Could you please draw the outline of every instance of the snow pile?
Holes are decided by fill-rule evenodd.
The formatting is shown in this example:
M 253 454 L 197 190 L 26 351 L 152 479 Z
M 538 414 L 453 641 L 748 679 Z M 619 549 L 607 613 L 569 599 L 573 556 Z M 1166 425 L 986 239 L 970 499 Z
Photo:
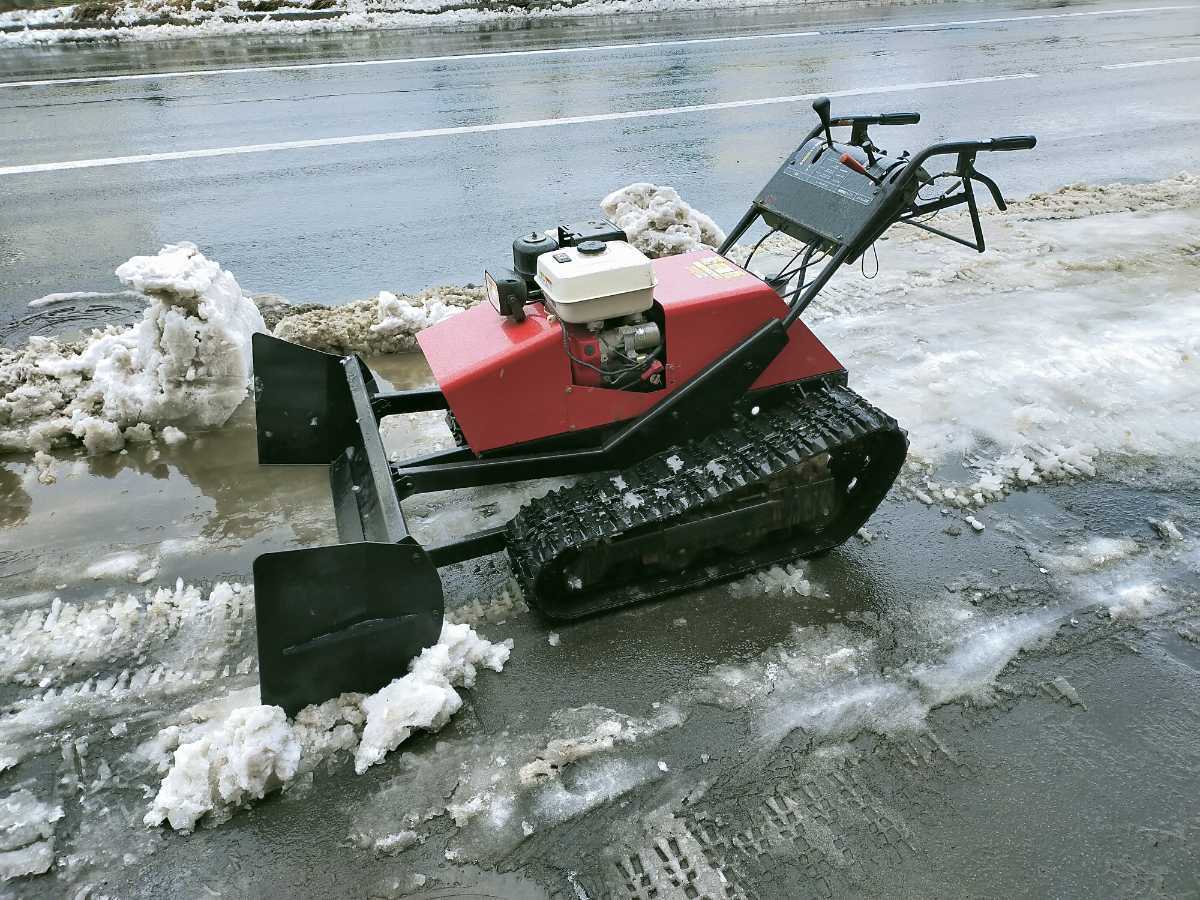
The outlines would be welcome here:
M 175 830 L 190 831 L 202 816 L 215 810 L 239 805 L 249 799 L 260 799 L 269 791 L 279 788 L 296 774 L 300 757 L 300 746 L 280 707 L 258 706 L 236 710 L 215 732 L 179 747 L 175 752 L 173 765 L 165 778 L 144 820 L 149 827 L 168 821 Z
M 361 742 L 355 753 L 355 770 L 361 774 L 406 740 L 416 728 L 438 731 L 460 707 L 463 701 L 454 688 L 458 686 L 469 687 L 474 686 L 478 665 L 500 673 L 513 648 L 511 640 L 495 644 L 479 637 L 470 626 L 445 623 L 438 644 L 424 650 L 412 664 L 408 673 L 362 702 L 366 720 Z
M 725 239 L 724 233 L 709 216 L 696 210 L 686 203 L 673 188 L 646 183 L 635 183 L 608 194 L 601 202 L 601 208 L 605 215 L 625 231 L 631 244 L 651 258 L 675 255 L 700 249 L 705 246 L 715 248 Z
M 43 27 L 0 34 L 0 47 L 104 40 L 147 42 L 209 36 L 332 33 L 369 30 L 450 27 L 488 23 L 600 16 L 723 7 L 721 0 L 557 0 L 551 3 L 496 3 L 486 0 L 465 4 L 458 0 L 384 0 L 368 4 L 360 0 L 340 0 L 318 5 L 309 0 L 289 0 L 264 5 L 270 14 L 249 16 L 246 4 L 227 0 L 114 0 L 110 2 L 83 3 L 54 10 L 22 11 L 0 14 L 0 25 L 39 25 Z M 774 5 L 779 0 L 738 0 L 741 6 Z
M 54 860 L 54 839 L 55 823 L 64 816 L 61 806 L 40 802 L 28 789 L 21 789 L 10 794 L 0 801 L 0 879 L 5 880 L 48 871 Z
M 141 322 L 124 330 L 111 326 L 72 343 L 34 336 L 21 350 L 0 350 L 0 451 L 40 450 L 78 440 L 92 453 L 120 450 L 129 441 L 150 441 L 153 429 L 180 422 L 207 429 L 223 424 L 246 396 L 251 376 L 251 335 L 265 327 L 254 303 L 245 297 L 233 276 L 199 252 L 193 243 L 165 245 L 157 255 L 133 257 L 115 271 L 122 283 L 151 298 Z
M 330 353 L 378 355 L 413 351 L 417 346 L 415 337 L 418 332 L 462 310 L 473 307 L 485 299 L 483 287 L 468 285 L 463 287 L 445 286 L 431 288 L 415 294 L 397 295 L 383 290 L 374 300 L 358 301 L 340 306 L 320 308 L 282 318 L 272 332 L 277 337 Z
M 415 304 L 409 300 L 400 298 L 388 291 L 381 291 L 378 297 L 378 323 L 370 327 L 372 332 L 387 336 L 403 333 L 411 335 L 444 319 L 463 310 L 461 306 L 448 305 L 443 298 L 436 295 L 423 304 Z
M 257 687 L 193 709 L 190 713 L 202 722 L 165 728 L 139 752 L 166 772 L 144 822 L 152 827 L 167 821 L 174 829 L 189 831 L 206 815 L 218 821 L 228 817 L 235 807 L 284 787 L 340 752 L 352 750 L 360 774 L 406 740 L 418 728 L 436 732 L 460 707 L 463 701 L 454 687 L 473 687 L 480 666 L 501 672 L 513 646 L 511 640 L 494 644 L 480 637 L 470 626 L 446 623 L 437 644 L 428 648 L 411 664 L 409 672 L 371 696 L 348 694 L 304 709 L 290 722 L 279 707 L 256 705 Z

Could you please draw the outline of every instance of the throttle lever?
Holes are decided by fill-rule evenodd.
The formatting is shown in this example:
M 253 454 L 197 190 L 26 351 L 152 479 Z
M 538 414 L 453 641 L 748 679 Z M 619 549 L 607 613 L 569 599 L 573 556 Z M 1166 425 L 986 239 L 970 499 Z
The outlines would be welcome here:
M 877 186 L 881 183 L 881 179 L 871 174 L 866 167 L 850 153 L 846 152 L 840 157 L 839 162 L 868 179 Z

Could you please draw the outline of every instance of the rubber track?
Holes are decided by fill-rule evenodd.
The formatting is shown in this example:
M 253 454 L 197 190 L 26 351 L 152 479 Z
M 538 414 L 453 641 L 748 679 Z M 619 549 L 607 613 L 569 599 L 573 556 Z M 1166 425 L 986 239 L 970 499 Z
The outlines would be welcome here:
M 845 386 L 825 385 L 815 389 L 798 386 L 754 417 L 746 416 L 729 428 L 654 455 L 619 473 L 626 487 L 618 488 L 617 473 L 594 475 L 526 504 L 508 524 L 508 552 L 527 601 L 552 618 L 567 619 L 671 594 L 735 576 L 766 565 L 828 550 L 851 537 L 882 501 L 900 469 L 907 451 L 907 438 L 896 422 Z M 669 524 L 706 506 L 717 506 L 743 488 L 776 476 L 818 454 L 829 452 L 834 473 L 867 456 L 871 462 L 854 473 L 859 480 L 832 521 L 815 534 L 808 532 L 734 556 L 674 573 L 654 574 L 644 580 L 577 597 L 567 591 L 556 563 L 564 556 L 651 526 Z

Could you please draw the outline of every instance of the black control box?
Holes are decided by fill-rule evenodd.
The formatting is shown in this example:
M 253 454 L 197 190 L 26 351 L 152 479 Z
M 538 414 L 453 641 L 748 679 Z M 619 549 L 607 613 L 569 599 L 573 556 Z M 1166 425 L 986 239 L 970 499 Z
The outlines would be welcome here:
M 898 163 L 877 150 L 872 159 L 866 157 L 862 150 L 849 145 L 829 144 L 822 136 L 813 136 L 790 155 L 754 201 L 767 224 L 798 240 L 827 248 L 853 243 L 850 263 L 878 236 L 869 226 L 892 208 L 908 204 L 915 198 L 918 182 L 902 186 L 887 178 L 890 167 Z M 922 171 L 920 181 L 928 181 L 928 176 Z M 843 157 L 854 157 L 849 166 Z

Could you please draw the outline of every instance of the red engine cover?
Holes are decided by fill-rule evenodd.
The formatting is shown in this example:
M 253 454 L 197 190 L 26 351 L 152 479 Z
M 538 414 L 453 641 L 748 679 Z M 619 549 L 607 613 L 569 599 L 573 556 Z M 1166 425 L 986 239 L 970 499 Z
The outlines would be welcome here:
M 787 306 L 769 285 L 711 251 L 704 250 L 653 261 L 657 285 L 653 294 L 664 315 L 666 385 L 660 390 L 642 393 L 573 384 L 570 362 L 563 350 L 560 326 L 548 319 L 541 304 L 529 305 L 525 322 L 514 323 L 500 316 L 486 303 L 434 325 L 418 334 L 419 344 L 471 448 L 478 453 L 567 432 L 596 427 L 637 417 L 753 332 L 770 317 L 783 318 Z M 840 371 L 843 366 L 799 320 L 789 330 L 790 342 L 754 384 L 757 389 Z

